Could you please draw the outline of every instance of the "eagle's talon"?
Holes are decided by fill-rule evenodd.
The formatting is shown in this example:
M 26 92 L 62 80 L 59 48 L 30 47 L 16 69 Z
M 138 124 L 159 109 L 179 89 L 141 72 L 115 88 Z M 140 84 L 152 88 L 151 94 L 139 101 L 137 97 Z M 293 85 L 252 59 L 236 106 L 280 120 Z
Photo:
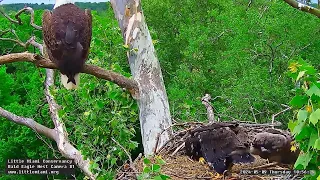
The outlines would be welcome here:
M 202 156 L 201 158 L 200 156 L 199 161 L 201 164 L 206 164 L 206 162 L 204 158 Z

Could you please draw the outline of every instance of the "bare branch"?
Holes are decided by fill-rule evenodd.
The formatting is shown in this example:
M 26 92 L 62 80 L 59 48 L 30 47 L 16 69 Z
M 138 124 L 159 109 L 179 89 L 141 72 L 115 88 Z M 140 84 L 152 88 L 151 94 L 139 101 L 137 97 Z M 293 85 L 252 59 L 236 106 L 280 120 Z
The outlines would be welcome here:
M 294 0 L 284 0 L 286 3 L 295 8 L 300 10 L 314 15 L 318 17 L 319 19 L 320 17 L 320 10 L 316 8 L 314 8 L 310 6 L 300 3 Z
M 104 79 L 115 83 L 122 87 L 126 88 L 130 90 L 133 90 L 134 92 L 131 91 L 131 93 L 138 91 L 138 86 L 135 80 L 129 79 L 126 77 L 120 74 L 111 71 L 105 70 L 104 69 L 97 66 L 91 65 L 86 64 L 82 72 L 88 74 L 94 75 L 98 78 Z M 22 52 L 24 53 L 15 53 L 7 55 L 1 56 L 0 57 L 0 65 L 8 63 L 25 61 L 34 63 L 37 67 L 53 69 L 57 69 L 57 67 L 54 63 L 49 60 L 42 57 L 41 56 L 26 52 Z
M 45 136 L 53 140 L 55 139 L 55 134 L 54 130 L 44 126 L 38 123 L 32 119 L 19 116 L 16 115 L 0 107 L 0 116 L 1 116 L 15 123 L 23 125 L 28 127 L 32 129 L 36 132 Z
M 57 135 L 55 140 L 57 144 L 59 150 L 64 157 L 74 160 L 76 164 L 84 173 L 87 176 L 92 180 L 96 178 L 94 174 L 90 171 L 89 167 L 90 163 L 89 165 L 90 160 L 88 158 L 86 161 L 80 151 L 77 150 L 70 142 L 68 138 L 68 134 L 65 126 L 58 114 L 59 107 L 60 107 L 56 102 L 53 95 L 51 93 L 50 88 L 55 86 L 54 85 L 54 71 L 51 69 L 46 69 L 46 78 L 44 86 L 45 86 L 45 94 L 47 102 L 48 102 L 50 115 L 53 122 L 54 122 L 55 128 Z M 45 57 L 48 57 L 48 55 L 45 51 L 41 51 Z
M 214 122 L 215 122 L 215 120 L 213 108 L 210 103 L 211 97 L 209 94 L 205 94 L 204 98 L 203 96 L 201 100 L 202 104 L 204 104 L 207 110 L 207 115 L 209 123 Z
M 9 30 L 1 31 L 0 29 L 0 37 L 1 37 L 11 31 L 10 28 Z M 1 10 L 0 9 L 0 11 L 1 11 Z
M 274 129 L 274 125 L 275 117 L 291 109 L 291 107 L 287 107 L 287 108 L 277 113 L 272 115 L 272 123 Z
M 15 17 L 17 20 L 12 19 L 12 18 L 0 9 L 0 13 L 5 17 L 11 22 L 17 24 L 22 25 L 22 22 L 20 16 L 23 12 L 27 12 L 30 13 L 31 16 L 30 25 L 36 29 L 41 30 L 42 30 L 42 27 L 35 24 L 34 21 L 34 10 L 30 7 L 26 7 L 17 12 L 17 15 L 16 13 Z
M 39 46 L 43 46 L 34 41 L 35 37 L 33 35 L 29 40 L 28 39 L 25 43 L 21 41 L 18 37 L 17 35 L 16 38 L 17 39 L 7 38 L 0 38 L 0 40 L 5 41 L 10 41 L 15 43 L 20 46 L 21 46 L 25 49 L 26 49 L 30 46 L 28 45 L 33 45 L 41 50 L 39 51 L 42 51 L 42 48 Z M 36 45 L 37 44 L 39 45 Z

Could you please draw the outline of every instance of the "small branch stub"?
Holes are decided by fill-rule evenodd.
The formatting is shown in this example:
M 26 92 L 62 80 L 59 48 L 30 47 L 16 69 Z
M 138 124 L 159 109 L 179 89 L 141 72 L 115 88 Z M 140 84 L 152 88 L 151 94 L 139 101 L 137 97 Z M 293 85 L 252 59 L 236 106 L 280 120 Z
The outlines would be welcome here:
M 207 115 L 209 123 L 211 123 L 215 122 L 215 120 L 213 108 L 210 103 L 211 97 L 209 94 L 205 94 L 204 98 L 203 96 L 201 100 L 202 104 L 204 104 L 207 110 Z

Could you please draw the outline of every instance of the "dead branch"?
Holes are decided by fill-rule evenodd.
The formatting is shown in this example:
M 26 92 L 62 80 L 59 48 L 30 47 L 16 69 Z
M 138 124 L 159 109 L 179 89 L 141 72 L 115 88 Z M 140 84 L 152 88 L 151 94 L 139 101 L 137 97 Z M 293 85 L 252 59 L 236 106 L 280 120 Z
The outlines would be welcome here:
M 138 172 L 134 166 L 134 164 L 131 157 L 130 153 L 118 142 L 113 138 L 110 139 L 119 146 L 126 154 L 129 160 L 131 169 L 135 172 Z
M 312 14 L 318 17 L 319 19 L 320 17 L 320 10 L 316 8 L 314 8 L 310 6 L 303 4 L 294 0 L 284 0 L 285 2 L 294 8 L 295 8 L 302 11 Z
M 42 125 L 38 123 L 32 119 L 19 116 L 16 115 L 0 107 L 0 116 L 1 116 L 15 123 L 23 125 L 28 127 L 34 130 L 34 131 L 47 137 L 54 140 L 55 138 L 55 134 L 54 130 Z
M 25 43 L 21 41 L 15 33 L 14 33 L 16 37 L 16 39 L 8 38 L 0 38 L 0 40 L 5 41 L 9 41 L 13 42 L 18 45 L 24 47 L 22 48 L 26 49 L 31 45 L 38 46 L 34 44 L 37 42 L 34 41 L 35 37 L 33 35 L 29 40 L 28 39 Z M 42 48 L 38 47 L 40 50 L 41 52 L 42 50 Z
M 185 147 L 185 142 L 184 142 L 182 143 L 181 144 L 181 145 L 177 147 L 175 151 L 170 155 L 173 156 L 181 149 Z
M 209 123 L 214 122 L 215 122 L 215 120 L 213 108 L 211 104 L 210 105 L 211 96 L 209 94 L 205 94 L 204 98 L 203 96 L 201 100 L 202 104 L 204 104 L 207 110 L 207 115 Z
M 287 108 L 277 113 L 272 115 L 272 126 L 274 129 L 274 125 L 275 117 L 276 117 L 281 114 L 291 109 L 291 107 L 287 107 Z
M 17 24 L 22 25 L 22 21 L 20 17 L 20 16 L 23 12 L 27 12 L 30 13 L 31 18 L 30 23 L 31 26 L 38 30 L 42 30 L 42 27 L 35 24 L 34 21 L 34 10 L 30 7 L 26 7 L 20 10 L 16 13 L 15 17 L 17 20 L 12 19 L 12 18 L 0 9 L 0 13 L 11 22 Z
M 138 86 L 135 80 L 129 79 L 122 75 L 108 70 L 106 70 L 97 66 L 91 65 L 86 64 L 82 72 L 88 74 L 90 74 L 97 77 L 98 78 L 104 79 L 115 83 L 122 87 L 126 88 L 135 92 L 138 91 Z M 24 53 L 15 53 L 7 55 L 1 56 L 0 57 L 0 65 L 3 64 L 15 62 L 20 62 L 25 61 L 33 63 L 38 67 L 45 68 L 53 69 L 57 69 L 57 66 L 48 59 L 46 59 L 38 55 L 26 52 L 22 52 Z M 35 42 L 32 43 L 35 44 Z
M 274 163 L 270 163 L 255 167 L 251 168 L 252 169 L 256 169 L 267 168 L 275 166 L 279 164 L 278 162 L 272 162 Z

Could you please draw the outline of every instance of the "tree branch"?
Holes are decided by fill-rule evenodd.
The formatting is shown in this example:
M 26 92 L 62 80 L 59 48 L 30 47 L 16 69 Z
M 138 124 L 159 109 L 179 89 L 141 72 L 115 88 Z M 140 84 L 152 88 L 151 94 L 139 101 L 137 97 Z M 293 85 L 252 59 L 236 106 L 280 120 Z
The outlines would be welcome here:
M 54 99 L 54 96 L 50 93 L 50 88 L 54 86 L 54 71 L 51 69 L 46 69 L 46 79 L 44 84 L 45 88 L 45 93 L 46 99 L 48 103 L 51 118 L 54 123 L 55 127 L 54 129 L 50 129 L 35 122 L 31 119 L 25 118 L 20 118 L 20 122 L 17 117 L 11 113 L 0 108 L 0 115 L 19 124 L 23 124 L 34 129 L 35 131 L 46 135 L 54 140 L 57 144 L 59 150 L 64 157 L 74 160 L 76 164 L 84 173 L 87 176 L 91 179 L 96 179 L 95 175 L 89 170 L 90 161 L 89 159 L 85 160 L 81 152 L 76 149 L 69 141 L 67 132 L 65 127 L 58 114 L 59 106 Z M 49 60 L 41 57 L 41 56 L 25 52 L 23 53 L 12 54 L 1 56 L 0 57 L 3 61 L 0 60 L 0 64 L 13 62 L 20 61 L 27 61 L 31 62 L 38 63 L 39 67 L 43 64 L 55 67 L 57 67 Z M 41 30 L 41 27 L 34 24 L 34 17 L 33 8 L 27 7 L 18 12 L 15 17 L 18 19 L 18 25 L 22 24 L 19 15 L 23 12 L 31 12 L 31 20 L 30 24 L 35 28 Z M 26 42 L 38 48 L 45 57 L 48 57 L 47 53 L 44 50 L 43 46 L 35 41 L 33 36 Z M 32 126 L 28 124 L 33 123 Z M 15 37 L 19 40 L 17 36 Z M 51 132 L 53 133 L 46 133 Z
M 300 10 L 314 15 L 318 17 L 319 19 L 320 17 L 320 10 L 316 8 L 314 8 L 310 6 L 300 3 L 294 0 L 284 0 L 286 3 L 295 8 Z
M 32 119 L 19 116 L 16 115 L 0 107 L 0 116 L 1 116 L 15 123 L 23 125 L 28 127 L 32 129 L 38 133 L 43 135 L 53 140 L 55 139 L 55 134 L 54 130 L 42 125 L 38 123 Z
M 17 24 L 22 25 L 22 21 L 20 17 L 20 15 L 24 12 L 29 12 L 31 16 L 30 25 L 36 29 L 38 30 L 42 30 L 42 27 L 35 24 L 34 21 L 34 10 L 30 7 L 26 7 L 17 12 L 17 15 L 16 13 L 15 17 L 17 20 L 12 19 L 12 18 L 0 9 L 0 13 L 11 22 Z
M 126 77 L 120 74 L 116 73 L 112 71 L 106 70 L 100 67 L 86 64 L 82 72 L 88 74 L 95 76 L 98 78 L 104 79 L 113 82 L 117 84 L 121 87 L 123 87 L 133 91 L 129 91 L 134 94 L 137 90 L 138 92 L 138 86 L 135 80 L 129 79 Z M 37 67 L 53 69 L 57 69 L 57 66 L 52 62 L 48 59 L 46 59 L 38 55 L 26 52 L 22 52 L 24 53 L 15 53 L 7 55 L 0 56 L 0 65 L 3 64 L 15 62 L 20 62 L 25 61 L 34 63 Z M 35 43 L 34 41 L 33 44 Z

